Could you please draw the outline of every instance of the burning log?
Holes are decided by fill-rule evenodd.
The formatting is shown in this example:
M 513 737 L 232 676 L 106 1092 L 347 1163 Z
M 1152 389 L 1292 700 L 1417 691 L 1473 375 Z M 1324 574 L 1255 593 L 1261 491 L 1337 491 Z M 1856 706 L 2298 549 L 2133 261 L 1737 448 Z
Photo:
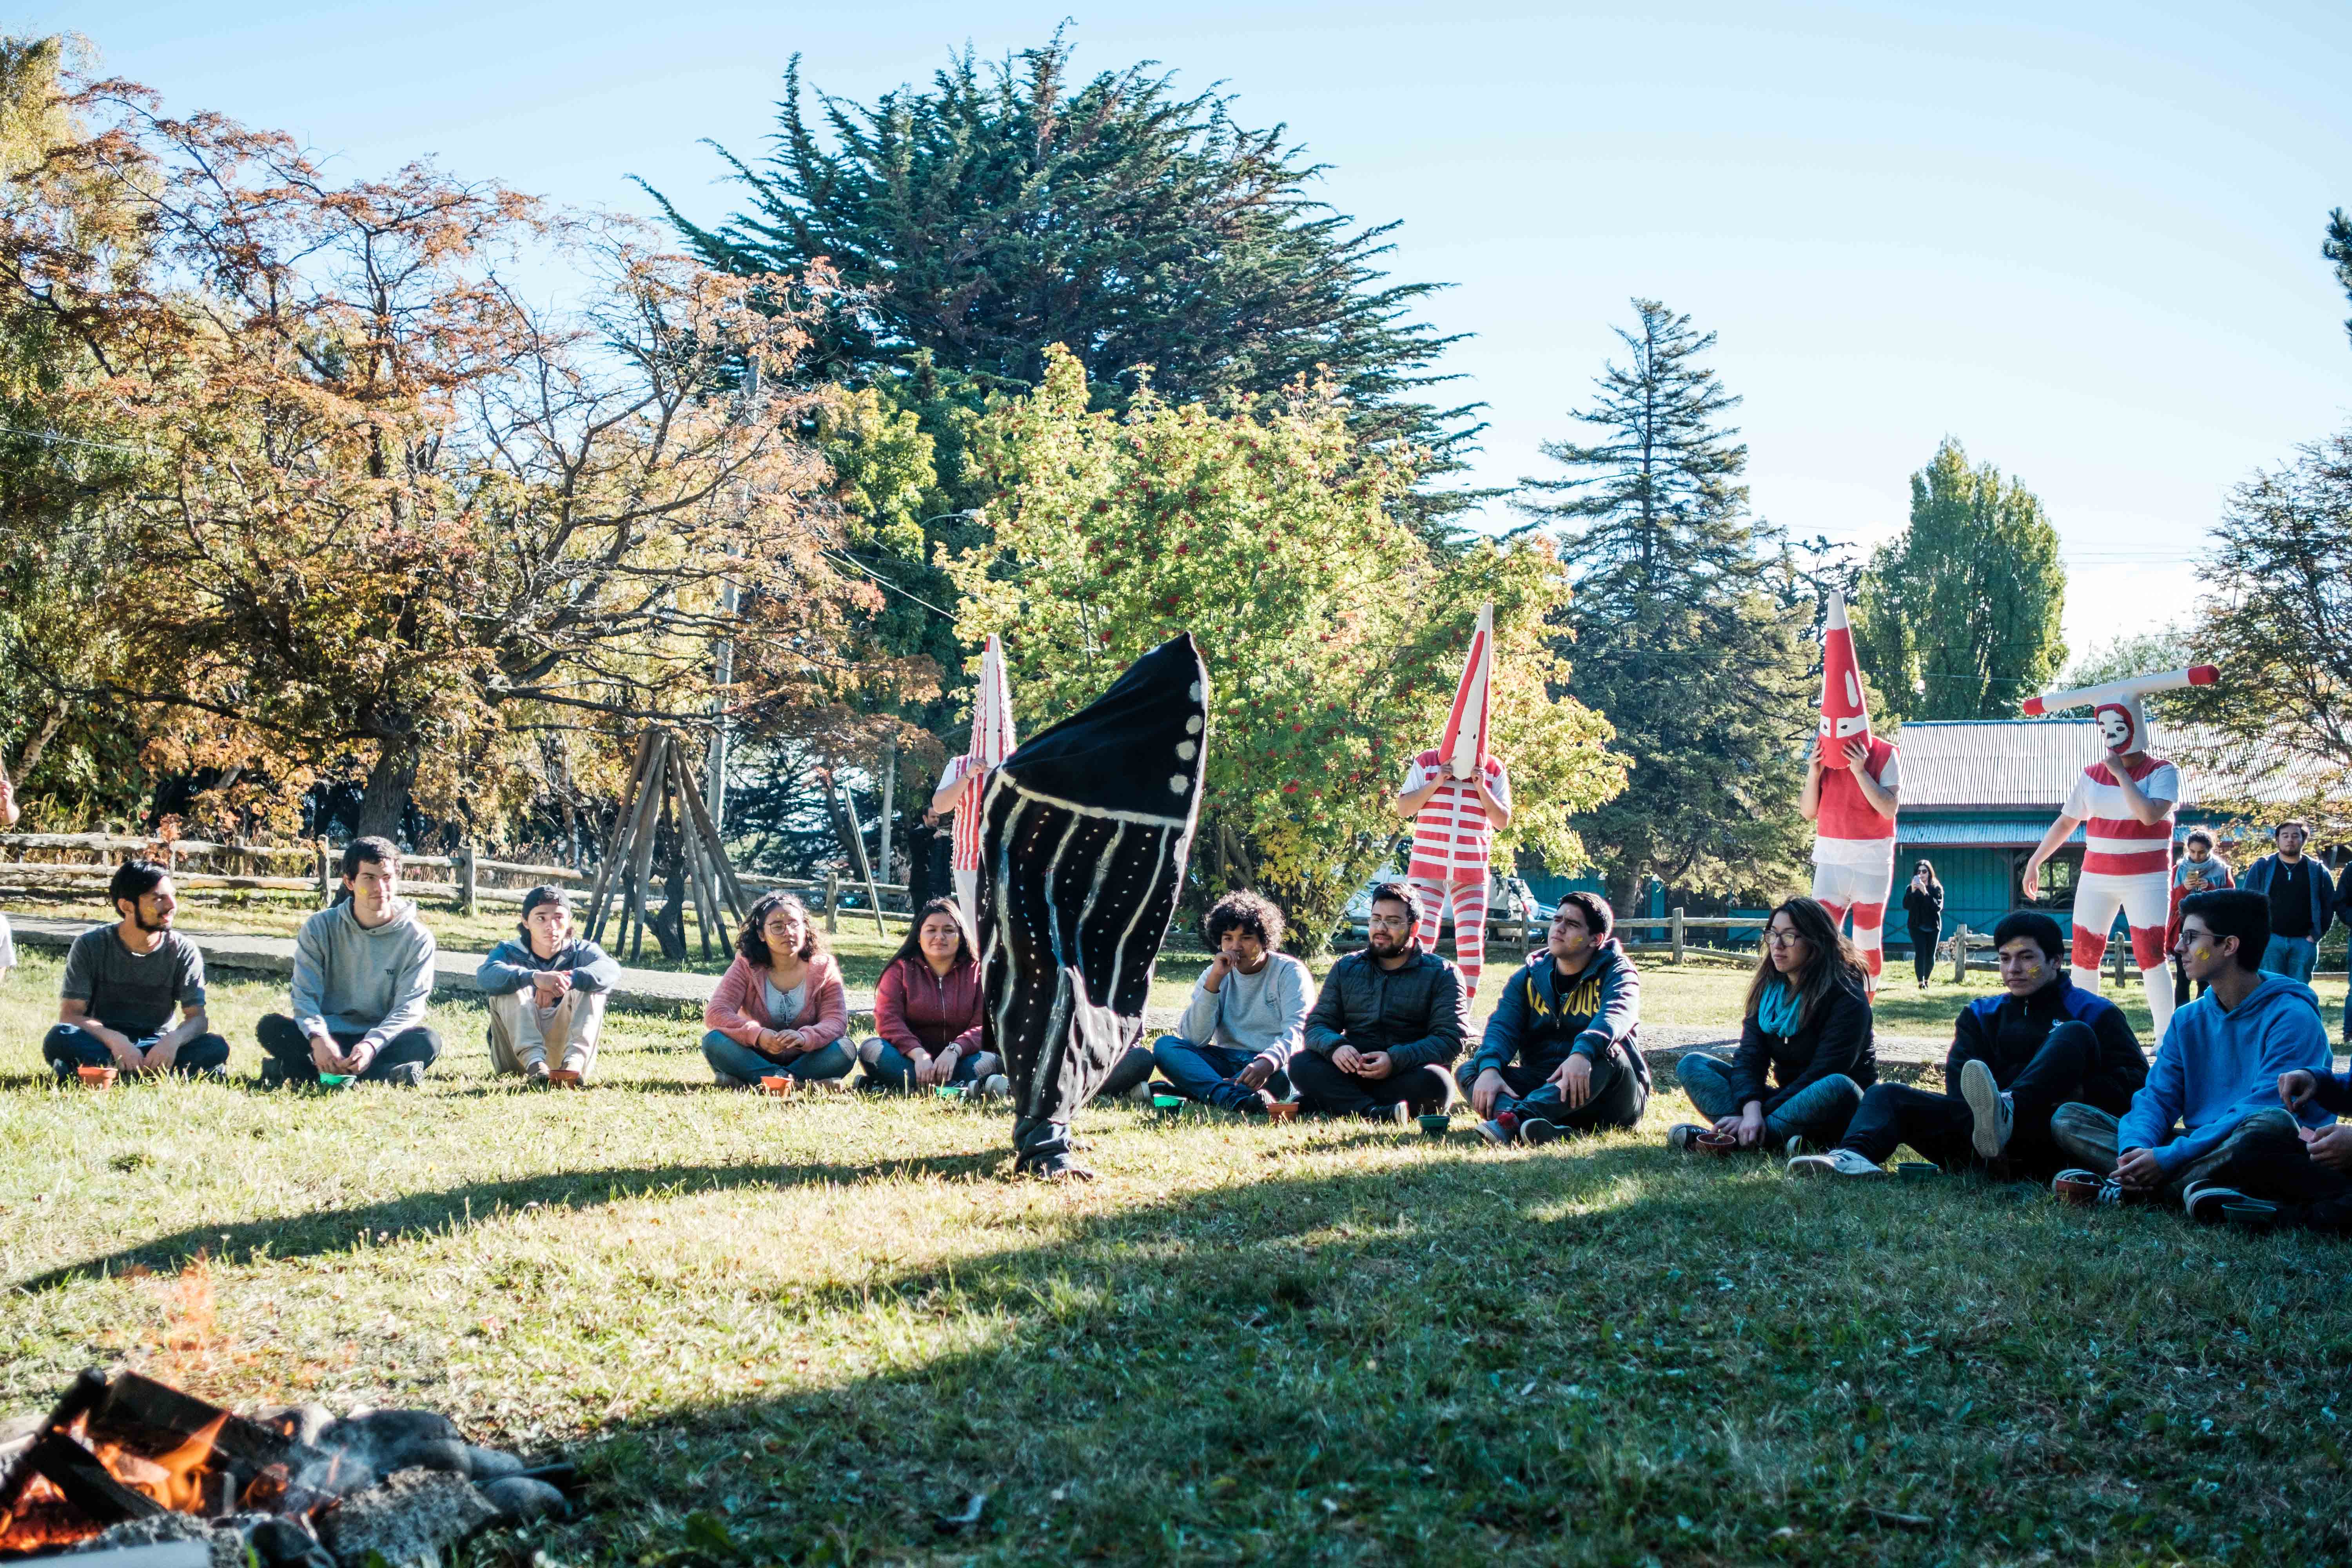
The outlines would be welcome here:
M 525 1521 L 563 1510 L 573 1472 L 563 1463 L 530 1469 L 513 1455 L 468 1446 L 447 1418 L 426 1411 L 373 1411 L 335 1420 L 320 1406 L 284 1412 L 270 1421 L 248 1420 L 136 1373 L 83 1372 L 47 1415 L 0 1444 L 0 1558 L 103 1547 L 148 1549 L 169 1542 L 201 1544 L 222 1568 L 358 1568 L 375 1555 L 396 1566 L 432 1555 L 495 1519 Z

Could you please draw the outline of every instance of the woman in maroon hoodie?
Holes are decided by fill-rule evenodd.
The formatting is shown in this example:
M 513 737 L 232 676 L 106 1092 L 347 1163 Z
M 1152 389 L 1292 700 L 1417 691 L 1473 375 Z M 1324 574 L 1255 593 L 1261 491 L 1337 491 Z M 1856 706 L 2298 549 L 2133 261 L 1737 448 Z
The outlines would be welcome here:
M 876 989 L 875 1014 L 879 1038 L 862 1041 L 857 1053 L 868 1068 L 867 1085 L 905 1092 L 919 1087 L 977 1082 L 987 1095 L 1004 1092 L 997 1057 L 982 1049 L 982 983 L 974 944 L 958 901 L 941 897 L 923 905 L 904 943 L 886 967 Z
M 761 1077 L 785 1076 L 807 1081 L 840 1079 L 848 1073 L 855 1060 L 844 1040 L 849 1018 L 837 962 L 824 949 L 802 900 L 790 893 L 770 892 L 754 902 L 738 939 L 738 955 L 719 981 L 705 1010 L 703 1052 L 721 1087 L 757 1087 Z

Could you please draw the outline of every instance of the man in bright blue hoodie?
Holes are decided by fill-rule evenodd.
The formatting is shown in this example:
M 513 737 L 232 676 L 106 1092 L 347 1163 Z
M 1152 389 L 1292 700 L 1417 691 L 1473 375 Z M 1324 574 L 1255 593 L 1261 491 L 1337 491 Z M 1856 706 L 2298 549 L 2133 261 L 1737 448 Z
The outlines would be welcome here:
M 2053 1116 L 2052 1137 L 2078 1165 L 2110 1178 L 2105 1200 L 2179 1199 L 2198 1217 L 2213 1217 L 2196 1189 L 2233 1160 L 2266 1143 L 2298 1142 L 2300 1126 L 2323 1127 L 2333 1118 L 2310 1100 L 2293 1110 L 2280 1105 L 2281 1077 L 2301 1069 L 2326 1075 L 2333 1060 L 2315 994 L 2304 983 L 2259 970 L 2270 937 L 2268 900 L 2240 889 L 2195 893 L 2182 901 L 2179 945 L 2186 973 L 2210 986 L 2207 994 L 2174 1013 L 2146 1082 L 2121 1120 L 2083 1103 L 2063 1106 Z

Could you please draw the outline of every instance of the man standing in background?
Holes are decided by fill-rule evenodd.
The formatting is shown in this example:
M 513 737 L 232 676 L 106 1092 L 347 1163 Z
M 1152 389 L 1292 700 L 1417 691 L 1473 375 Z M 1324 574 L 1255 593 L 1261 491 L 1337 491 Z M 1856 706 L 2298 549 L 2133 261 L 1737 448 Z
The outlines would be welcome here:
M 2309 836 L 2306 823 L 2292 819 L 2274 829 L 2275 852 L 2260 858 L 2248 868 L 2239 886 L 2267 900 L 2270 914 L 2270 936 L 2260 960 L 2261 971 L 2308 983 L 2316 957 L 2318 943 L 2332 921 L 2336 900 L 2335 889 L 2326 871 L 2303 853 Z

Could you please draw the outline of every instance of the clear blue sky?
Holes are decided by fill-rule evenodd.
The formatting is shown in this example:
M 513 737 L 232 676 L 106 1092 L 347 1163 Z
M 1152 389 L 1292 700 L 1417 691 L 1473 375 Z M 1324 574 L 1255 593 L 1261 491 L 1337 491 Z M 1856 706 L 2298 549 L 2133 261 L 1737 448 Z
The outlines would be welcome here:
M 1948 432 L 2027 481 L 2048 503 L 2074 573 L 2067 628 L 2074 649 L 2179 617 L 2194 592 L 2187 566 L 2234 482 L 2352 417 L 2352 310 L 2317 254 L 2326 210 L 2352 200 L 2352 5 L 968 5 L 347 0 L 343 5 L 57 0 L 19 5 L 13 26 L 85 33 L 111 69 L 163 89 L 169 102 L 284 129 L 370 173 L 421 154 L 568 203 L 646 210 L 626 175 L 642 174 L 692 212 L 718 216 L 731 201 L 700 138 L 757 153 L 786 58 L 800 51 L 811 83 L 858 98 L 926 77 L 967 39 L 989 56 L 1039 41 L 1067 14 L 1087 68 L 1157 58 L 1190 87 L 1223 81 L 1247 122 L 1283 122 L 1330 170 L 1328 199 L 1363 220 L 1402 219 L 1394 274 L 1456 284 L 1430 308 L 1440 328 L 1475 334 L 1449 356 L 1465 395 L 1492 405 L 1481 481 L 1545 472 L 1537 444 L 1564 433 L 1635 293 L 1659 297 L 1721 334 L 1716 362 L 1742 407 L 1758 510 L 1797 532 L 1873 542 L 1902 521 L 1907 479 Z

